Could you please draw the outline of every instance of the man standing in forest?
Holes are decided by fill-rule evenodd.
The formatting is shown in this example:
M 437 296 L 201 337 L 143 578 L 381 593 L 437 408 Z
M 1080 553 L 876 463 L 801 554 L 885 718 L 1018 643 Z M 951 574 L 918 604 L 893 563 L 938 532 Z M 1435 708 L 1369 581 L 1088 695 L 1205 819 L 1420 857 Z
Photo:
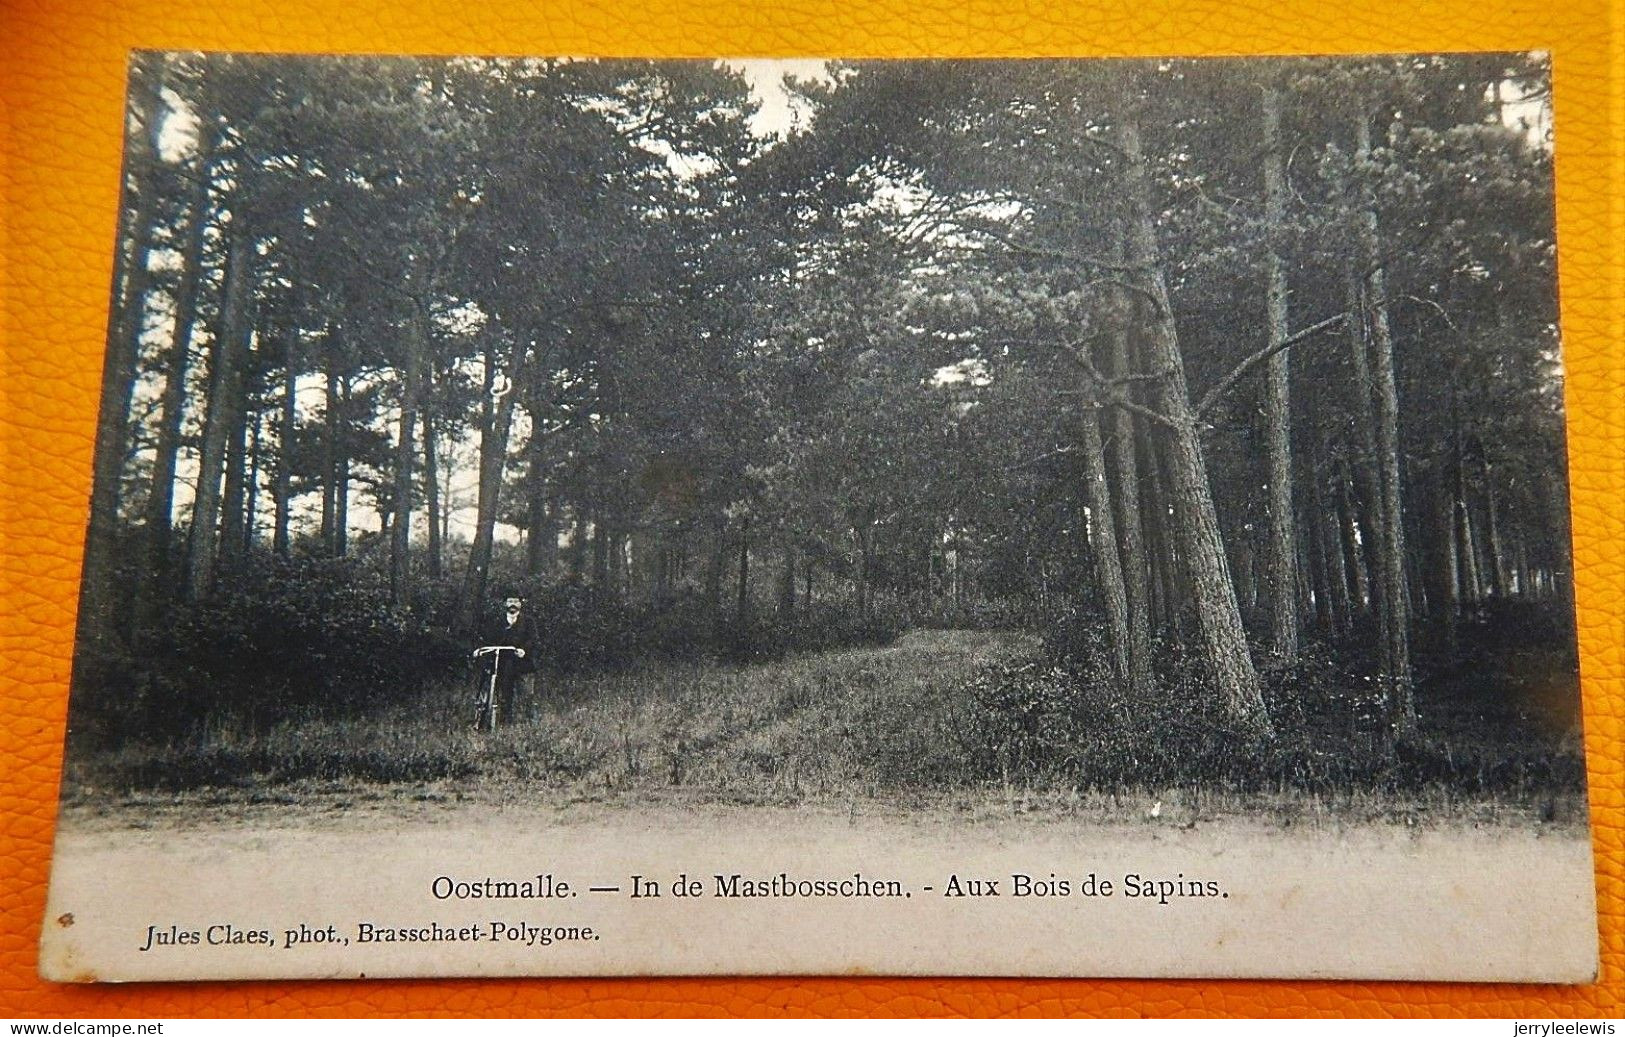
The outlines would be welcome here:
M 521 683 L 529 685 L 528 677 L 535 671 L 536 628 L 533 620 L 523 612 L 524 598 L 515 591 L 505 591 L 501 613 L 481 628 L 481 647 L 509 647 L 516 651 L 496 653 L 488 659 L 486 666 L 496 666 L 497 717 L 506 722 L 516 717 Z

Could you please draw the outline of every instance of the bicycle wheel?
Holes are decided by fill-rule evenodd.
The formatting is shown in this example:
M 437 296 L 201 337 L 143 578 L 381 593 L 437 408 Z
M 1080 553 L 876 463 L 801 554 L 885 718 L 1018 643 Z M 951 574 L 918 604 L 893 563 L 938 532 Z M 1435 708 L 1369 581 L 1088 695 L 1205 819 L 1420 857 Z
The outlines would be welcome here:
M 493 731 L 495 727 L 495 716 L 496 706 L 495 699 L 494 678 L 489 679 L 482 679 L 479 694 L 476 699 L 476 710 L 475 727 L 476 731 L 485 732 Z

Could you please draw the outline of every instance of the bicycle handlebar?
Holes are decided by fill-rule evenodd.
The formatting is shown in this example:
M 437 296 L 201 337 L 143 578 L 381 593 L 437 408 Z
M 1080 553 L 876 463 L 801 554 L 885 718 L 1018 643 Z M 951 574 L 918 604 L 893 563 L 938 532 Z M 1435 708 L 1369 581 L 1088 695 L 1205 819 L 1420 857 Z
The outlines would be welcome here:
M 472 655 L 477 658 L 483 655 L 494 654 L 499 654 L 504 651 L 511 652 L 519 652 L 523 650 L 516 646 L 502 645 L 496 645 L 492 646 L 485 646 L 475 649 Z

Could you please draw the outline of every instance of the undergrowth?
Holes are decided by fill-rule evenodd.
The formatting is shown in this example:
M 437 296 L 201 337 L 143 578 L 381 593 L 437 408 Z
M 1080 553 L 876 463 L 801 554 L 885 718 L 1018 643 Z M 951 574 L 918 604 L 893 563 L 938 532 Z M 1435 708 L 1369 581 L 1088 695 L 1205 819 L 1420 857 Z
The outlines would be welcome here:
M 313 711 L 272 724 L 222 716 L 183 737 L 123 744 L 70 757 L 68 792 L 80 800 L 206 788 L 256 790 L 314 781 L 352 781 L 408 786 L 440 782 L 542 795 L 551 789 L 598 795 L 682 794 L 745 802 L 904 801 L 918 796 L 1020 792 L 1022 800 L 1129 796 L 1311 801 L 1361 813 L 1382 800 L 1527 803 L 1546 814 L 1558 799 L 1584 789 L 1572 657 L 1528 648 L 1481 657 L 1481 666 L 1454 669 L 1424 660 L 1418 686 L 1421 736 L 1395 747 L 1383 734 L 1375 684 L 1346 653 L 1309 649 L 1294 667 L 1266 672 L 1266 697 L 1276 732 L 1268 740 L 1238 736 L 1200 704 L 1212 700 L 1194 660 L 1162 652 L 1155 687 L 1131 700 L 1106 676 L 1086 635 L 1063 650 L 1011 632 L 919 630 L 888 645 L 801 653 L 766 663 L 658 662 L 625 672 L 544 676 L 512 721 L 492 736 L 473 731 L 472 681 L 444 681 L 348 716 Z

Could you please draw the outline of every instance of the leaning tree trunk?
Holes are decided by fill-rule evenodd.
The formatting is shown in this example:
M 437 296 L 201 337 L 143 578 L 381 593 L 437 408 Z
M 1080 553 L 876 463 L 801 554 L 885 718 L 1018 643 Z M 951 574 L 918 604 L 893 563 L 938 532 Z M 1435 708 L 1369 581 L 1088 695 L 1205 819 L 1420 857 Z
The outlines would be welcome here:
M 1146 341 L 1148 366 L 1162 373 L 1156 383 L 1158 407 L 1167 424 L 1167 463 L 1174 492 L 1179 541 L 1192 589 L 1203 655 L 1217 687 L 1220 707 L 1230 724 L 1264 736 L 1273 733 L 1250 652 L 1229 571 L 1200 442 L 1200 428 L 1190 400 L 1152 214 L 1151 189 L 1137 119 L 1127 87 L 1117 108 L 1125 193 L 1130 215 L 1127 225 L 1127 253 L 1135 288 L 1152 311 Z
M 1380 576 L 1387 604 L 1383 617 L 1384 672 L 1383 676 L 1392 733 L 1397 740 L 1413 736 L 1417 725 L 1408 638 L 1409 612 L 1405 592 L 1405 550 L 1400 477 L 1398 404 L 1392 337 L 1389 321 L 1386 282 L 1374 196 L 1366 189 L 1362 194 L 1357 223 L 1365 275 L 1366 323 L 1370 333 L 1372 385 L 1376 412 L 1377 463 L 1384 533 L 1380 543 Z M 1356 156 L 1362 161 L 1368 160 L 1372 150 L 1368 114 L 1362 110 L 1356 121 Z
M 221 480 L 230 434 L 241 423 L 240 367 L 250 331 L 247 315 L 252 278 L 249 266 L 255 249 L 252 233 L 235 223 L 227 232 L 228 242 L 219 319 L 212 351 L 209 393 L 200 452 L 198 481 L 193 503 L 188 554 L 188 592 L 194 600 L 203 598 L 213 591 L 216 569 L 221 499 Z
M 1264 401 L 1265 445 L 1268 472 L 1265 506 L 1268 513 L 1262 576 L 1268 597 L 1271 654 L 1281 661 L 1297 656 L 1299 628 L 1297 608 L 1295 562 L 1297 555 L 1291 459 L 1289 382 L 1289 350 L 1281 349 L 1267 359 Z M 1263 104 L 1263 170 L 1266 228 L 1272 239 L 1266 255 L 1266 303 L 1271 344 L 1279 344 L 1289 337 L 1286 276 L 1276 240 L 1285 223 L 1286 192 L 1280 136 L 1281 102 L 1279 91 L 1272 85 L 1265 90 Z

